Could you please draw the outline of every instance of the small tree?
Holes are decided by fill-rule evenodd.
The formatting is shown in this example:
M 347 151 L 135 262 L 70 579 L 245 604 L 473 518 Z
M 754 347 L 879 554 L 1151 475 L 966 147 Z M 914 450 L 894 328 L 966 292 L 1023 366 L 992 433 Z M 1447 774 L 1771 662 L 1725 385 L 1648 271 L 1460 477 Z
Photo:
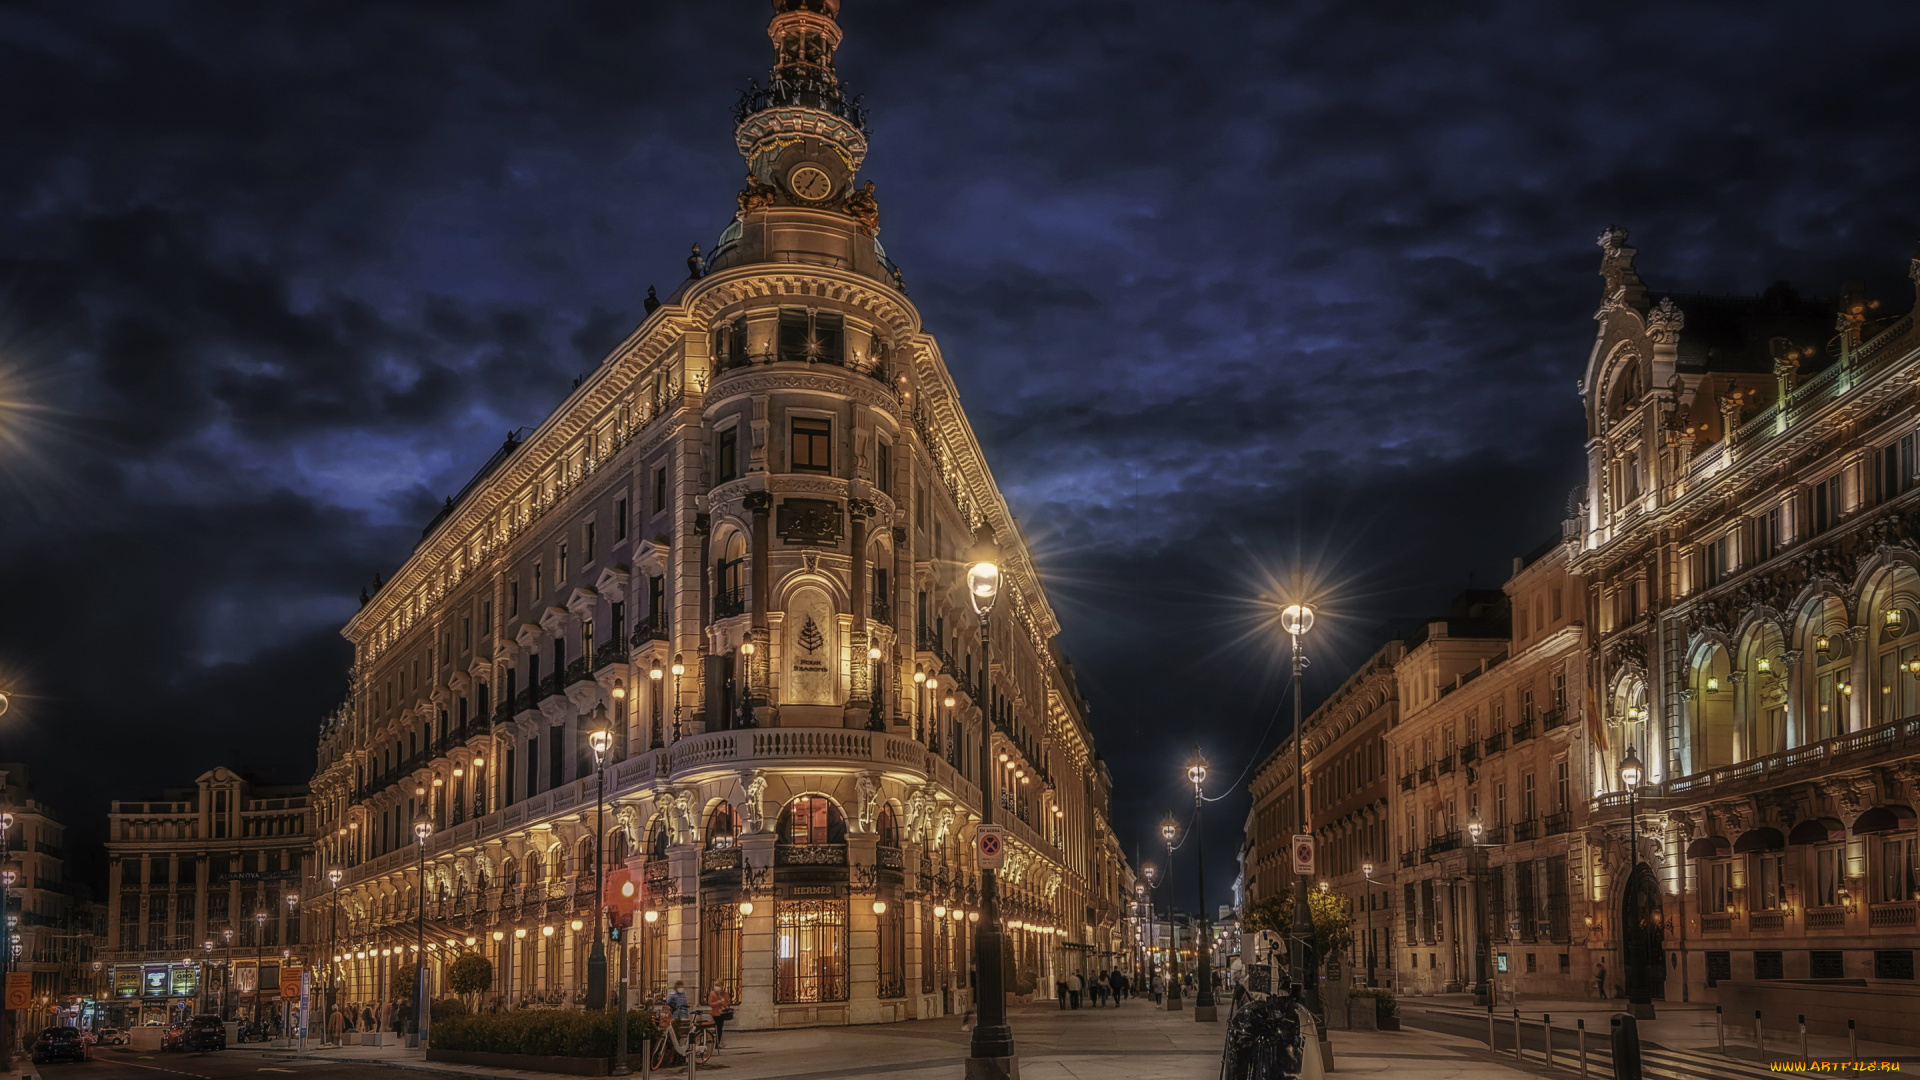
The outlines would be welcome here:
M 1317 964 L 1324 964 L 1327 958 L 1350 949 L 1353 943 L 1352 914 L 1343 900 L 1334 894 L 1317 889 L 1309 890 L 1308 910 L 1313 926 L 1311 944 Z M 1294 909 L 1294 894 L 1289 891 L 1278 896 L 1268 897 L 1249 906 L 1243 914 L 1243 930 L 1249 935 L 1266 929 L 1286 937 L 1291 934 Z
M 456 959 L 449 969 L 447 978 L 449 991 L 467 999 L 470 1006 L 474 1004 L 472 998 L 489 990 L 493 982 L 493 966 L 487 958 L 477 953 L 468 952 Z

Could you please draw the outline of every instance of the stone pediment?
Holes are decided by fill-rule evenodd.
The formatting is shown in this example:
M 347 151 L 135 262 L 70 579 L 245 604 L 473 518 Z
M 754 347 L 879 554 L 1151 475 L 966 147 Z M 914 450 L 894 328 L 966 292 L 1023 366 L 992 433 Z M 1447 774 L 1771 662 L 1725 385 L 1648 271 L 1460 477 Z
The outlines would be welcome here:
M 614 600 L 625 596 L 629 588 L 631 574 L 627 564 L 616 564 L 603 569 L 597 578 L 595 587 L 600 594 Z

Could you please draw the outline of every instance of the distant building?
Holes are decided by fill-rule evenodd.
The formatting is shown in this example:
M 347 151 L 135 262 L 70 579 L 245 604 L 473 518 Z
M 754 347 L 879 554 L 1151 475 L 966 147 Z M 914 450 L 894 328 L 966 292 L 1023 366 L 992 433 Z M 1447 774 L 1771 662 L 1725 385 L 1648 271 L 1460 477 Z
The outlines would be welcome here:
M 33 797 L 27 764 L 0 762 L 0 810 L 13 814 L 13 826 L 6 834 L 7 856 L 16 875 L 7 895 L 6 914 L 13 924 L 11 942 L 16 951 L 13 970 L 32 972 L 36 1013 L 51 1009 L 72 1010 L 91 989 L 93 949 L 93 912 L 84 889 L 68 877 L 66 826 L 51 808 Z
M 314 846 L 307 785 L 256 785 L 226 768 L 216 768 L 198 777 L 193 788 L 168 790 L 155 799 L 113 802 L 110 809 L 108 935 L 105 957 L 108 1024 L 126 1027 L 198 1010 L 241 1016 L 278 1002 L 278 971 L 289 952 L 297 964 L 309 959 L 300 929 L 299 884 L 309 874 Z

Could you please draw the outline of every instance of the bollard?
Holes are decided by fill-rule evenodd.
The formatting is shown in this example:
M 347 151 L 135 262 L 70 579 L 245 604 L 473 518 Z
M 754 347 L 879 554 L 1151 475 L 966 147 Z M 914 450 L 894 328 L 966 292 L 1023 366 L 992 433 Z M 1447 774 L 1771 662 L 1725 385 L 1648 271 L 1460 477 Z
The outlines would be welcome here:
M 1803 1065 L 1810 1062 L 1806 1021 L 1804 1014 L 1800 1014 L 1798 1018 L 1798 1024 L 1802 1053 Z
M 1552 1041 L 1553 1031 L 1550 1014 L 1543 1013 L 1544 1055 L 1545 1068 L 1553 1069 L 1553 1048 Z
M 1579 1063 L 1579 1073 L 1582 1080 L 1586 1080 L 1588 1072 L 1586 1041 L 1586 1032 L 1584 1018 L 1576 1020 L 1577 1048 Z
M 1523 1061 L 1522 1040 L 1522 1024 L 1520 1010 L 1516 1007 L 1513 1011 L 1513 1015 L 1516 1061 Z
M 1765 1061 L 1764 1040 L 1764 1033 L 1761 1010 L 1755 1010 L 1754 1017 L 1754 1026 L 1757 1057 L 1760 1061 Z
M 650 1080 L 651 1069 L 652 1047 L 652 1037 L 642 1038 L 641 1072 L 642 1080 Z
M 1857 1033 L 1854 1019 L 1848 1018 L 1849 1061 L 1859 1061 L 1857 1046 Z
M 1724 1056 L 1726 1051 L 1724 1019 L 1723 1008 L 1719 1005 L 1714 1006 L 1716 1026 L 1718 1052 Z
M 1488 1039 L 1488 1046 L 1490 1053 L 1495 1051 L 1495 1025 L 1494 1008 L 1490 1003 L 1486 1008 Z
M 1636 1020 L 1628 1013 L 1615 1013 L 1611 1022 L 1611 1046 L 1615 1080 L 1643 1080 L 1643 1074 Z

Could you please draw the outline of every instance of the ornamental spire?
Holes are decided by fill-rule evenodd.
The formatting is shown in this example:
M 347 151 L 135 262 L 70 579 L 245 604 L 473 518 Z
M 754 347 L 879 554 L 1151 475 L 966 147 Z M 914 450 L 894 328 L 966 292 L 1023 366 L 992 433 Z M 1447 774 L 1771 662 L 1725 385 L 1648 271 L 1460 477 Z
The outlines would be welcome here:
M 834 55 L 843 35 L 836 20 L 841 0 L 775 0 L 767 32 L 775 51 L 768 85 L 750 83 L 735 106 L 737 147 L 750 165 L 773 144 L 801 134 L 831 143 L 852 170 L 856 171 L 866 152 L 866 111 L 858 99 L 848 96 L 834 68 Z

